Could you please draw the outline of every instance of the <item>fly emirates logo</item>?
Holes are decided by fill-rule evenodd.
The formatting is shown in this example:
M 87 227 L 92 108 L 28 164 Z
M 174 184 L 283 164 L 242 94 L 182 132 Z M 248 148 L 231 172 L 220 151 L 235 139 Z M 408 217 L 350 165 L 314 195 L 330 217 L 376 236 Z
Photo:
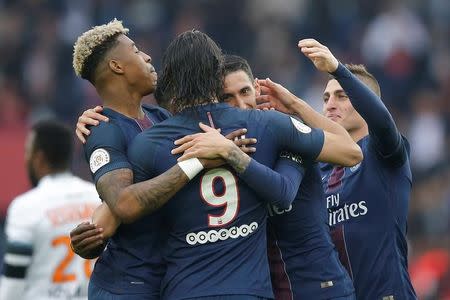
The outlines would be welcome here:
M 345 203 L 343 207 L 339 207 L 340 201 L 340 194 L 338 193 L 336 194 L 332 194 L 326 198 L 327 208 L 329 212 L 329 225 L 333 226 L 337 224 L 350 219 L 350 218 L 354 218 L 366 215 L 368 211 L 367 204 L 366 206 L 366 201 L 361 201 L 357 203 L 353 203 L 349 204 Z

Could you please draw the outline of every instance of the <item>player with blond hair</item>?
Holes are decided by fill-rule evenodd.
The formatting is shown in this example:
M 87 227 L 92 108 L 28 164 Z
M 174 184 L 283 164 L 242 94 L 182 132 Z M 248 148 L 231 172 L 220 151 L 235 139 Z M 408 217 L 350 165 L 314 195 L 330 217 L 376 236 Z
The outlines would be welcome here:
M 93 214 L 93 223 L 80 224 L 76 230 L 89 230 L 84 234 L 91 238 L 99 236 L 103 239 L 83 255 L 91 258 L 101 254 L 95 266 L 89 287 L 89 298 L 94 299 L 103 299 L 109 297 L 113 299 L 124 299 L 159 298 L 160 279 L 165 268 L 159 253 L 155 249 L 159 241 L 160 215 L 152 215 L 134 224 L 120 225 L 122 219 L 127 212 L 125 208 L 117 206 L 117 200 L 122 190 L 133 183 L 133 172 L 126 156 L 128 144 L 139 132 L 167 118 L 171 114 L 158 107 L 141 104 L 142 98 L 154 91 L 157 81 L 157 75 L 151 63 L 151 57 L 138 49 L 134 42 L 127 35 L 128 29 L 123 26 L 121 21 L 114 20 L 109 23 L 94 27 L 80 36 L 74 45 L 73 66 L 76 74 L 92 83 L 103 102 L 103 112 L 110 122 L 102 122 L 93 129 L 84 147 L 86 156 L 99 194 L 104 204 Z M 151 197 L 161 204 L 189 180 L 179 166 L 176 165 L 162 176 L 149 182 L 142 183 L 147 191 L 151 191 Z M 102 252 L 105 246 L 102 242 L 118 230 L 116 234 L 110 238 L 106 250 Z

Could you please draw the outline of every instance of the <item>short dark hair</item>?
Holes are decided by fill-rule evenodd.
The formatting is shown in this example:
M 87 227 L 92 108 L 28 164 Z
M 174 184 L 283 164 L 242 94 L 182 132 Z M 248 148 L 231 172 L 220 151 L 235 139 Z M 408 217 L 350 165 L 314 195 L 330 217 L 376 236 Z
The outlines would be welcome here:
M 223 85 L 223 76 L 222 71 L 223 63 L 223 59 L 221 50 L 215 42 L 206 34 L 196 30 L 192 30 L 181 34 L 171 42 L 163 56 L 162 63 L 162 71 L 159 80 L 156 94 L 165 99 L 170 99 L 170 110 L 175 113 L 187 107 L 213 102 L 214 100 L 219 98 Z
M 366 84 L 374 93 L 380 97 L 381 97 L 381 90 L 378 82 L 374 75 L 373 75 L 368 71 L 364 65 L 360 64 L 345 64 L 345 66 L 350 72 L 356 76 Z M 334 76 L 330 75 L 330 79 L 335 79 Z
M 35 134 L 32 147 L 33 151 L 42 151 L 46 158 L 50 166 L 54 170 L 62 170 L 66 169 L 70 166 L 73 149 L 73 141 L 71 131 L 66 125 L 54 120 L 43 120 L 45 121 L 40 121 L 33 125 L 31 130 Z
M 254 77 L 252 73 L 252 71 L 246 59 L 240 56 L 234 55 L 224 55 L 224 65 L 223 70 L 224 76 L 226 76 L 231 73 L 238 71 L 244 71 L 248 76 L 252 82 L 254 81 Z

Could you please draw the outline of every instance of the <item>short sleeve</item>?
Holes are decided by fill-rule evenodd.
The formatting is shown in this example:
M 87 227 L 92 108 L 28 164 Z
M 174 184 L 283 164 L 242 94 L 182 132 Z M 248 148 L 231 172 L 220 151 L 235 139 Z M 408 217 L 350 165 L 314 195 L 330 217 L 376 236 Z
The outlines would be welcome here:
M 270 124 L 268 127 L 280 150 L 284 150 L 298 154 L 304 159 L 314 161 L 320 153 L 322 149 L 324 141 L 324 132 L 320 129 L 311 128 L 295 118 L 275 111 L 270 111 L 268 112 L 264 112 L 266 120 L 264 120 Z
M 91 173 L 95 182 L 97 182 L 101 176 L 116 169 L 127 168 L 132 169 L 127 157 L 127 149 L 128 145 L 122 130 L 118 125 L 112 122 L 100 122 L 99 126 L 91 127 L 91 134 L 88 138 L 84 148 L 86 159 L 89 165 Z

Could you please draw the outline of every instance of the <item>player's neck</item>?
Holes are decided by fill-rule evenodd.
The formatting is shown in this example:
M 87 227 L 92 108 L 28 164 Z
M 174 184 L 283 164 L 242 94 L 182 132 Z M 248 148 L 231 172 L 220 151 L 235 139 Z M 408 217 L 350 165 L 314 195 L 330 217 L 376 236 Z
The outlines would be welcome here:
M 51 169 L 51 168 L 47 166 L 44 166 L 36 170 L 35 171 L 36 177 L 37 175 L 38 182 L 42 182 L 40 181 L 45 177 L 50 175 L 54 175 L 66 172 L 67 171 L 69 170 L 65 169 Z
M 142 99 L 142 95 L 138 93 L 134 93 L 128 90 L 124 89 L 117 89 L 113 88 L 98 90 L 98 92 L 103 102 L 104 107 L 110 108 L 128 117 L 133 118 L 140 119 L 144 117 L 144 113 L 141 106 Z
M 349 131 L 349 133 L 350 135 L 355 142 L 357 142 L 359 141 L 369 134 L 367 125 L 359 128 Z
M 179 107 L 178 112 L 180 112 L 186 109 L 192 108 L 205 106 L 211 104 L 215 104 L 219 103 L 219 102 L 216 98 L 211 100 L 207 100 L 203 102 L 201 102 L 199 101 L 194 104 L 186 104 L 182 106 Z

